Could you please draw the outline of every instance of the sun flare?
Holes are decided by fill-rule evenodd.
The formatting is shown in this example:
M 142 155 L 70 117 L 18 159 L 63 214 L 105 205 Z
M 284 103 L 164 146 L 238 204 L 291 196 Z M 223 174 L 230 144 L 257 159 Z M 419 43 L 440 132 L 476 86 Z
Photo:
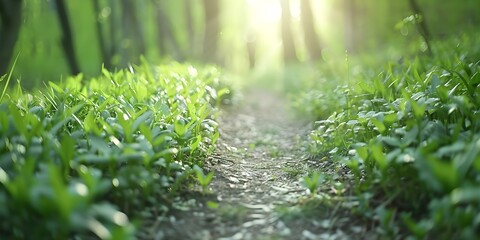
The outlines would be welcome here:
M 266 25 L 276 24 L 281 21 L 282 13 L 282 9 L 279 0 L 247 0 L 247 4 L 250 18 L 251 25 L 263 26 Z M 298 7 L 297 0 L 292 0 L 294 1 L 290 1 L 291 14 L 294 19 L 299 19 L 300 15 L 300 8 Z

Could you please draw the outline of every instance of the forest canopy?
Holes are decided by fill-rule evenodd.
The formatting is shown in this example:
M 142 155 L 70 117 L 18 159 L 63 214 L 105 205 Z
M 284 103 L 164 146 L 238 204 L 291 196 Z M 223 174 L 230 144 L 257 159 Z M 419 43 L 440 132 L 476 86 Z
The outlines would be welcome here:
M 218 0 L 88 0 L 22 0 L 17 1 L 1 0 L 0 5 L 0 74 L 4 75 L 11 68 L 16 57 L 18 58 L 13 75 L 26 86 L 35 86 L 46 79 L 54 80 L 66 75 L 82 73 L 91 76 L 99 75 L 102 65 L 108 69 L 115 69 L 138 63 L 141 54 L 152 61 L 169 60 L 216 63 L 237 72 L 245 72 L 252 68 L 267 68 L 287 62 L 318 61 L 344 57 L 345 53 L 350 54 L 393 51 L 401 57 L 403 49 L 416 49 L 421 52 L 429 52 L 427 45 L 429 38 L 443 38 L 474 28 L 480 21 L 477 11 L 479 3 L 475 0 L 449 1 L 425 0 L 382 1 L 328 0 L 315 1 L 301 0 L 244 0 L 240 1 Z

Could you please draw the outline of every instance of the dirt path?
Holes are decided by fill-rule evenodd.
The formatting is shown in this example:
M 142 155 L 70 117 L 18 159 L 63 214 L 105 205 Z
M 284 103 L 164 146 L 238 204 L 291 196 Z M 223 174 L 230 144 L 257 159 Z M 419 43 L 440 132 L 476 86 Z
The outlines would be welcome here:
M 319 212 L 310 213 L 308 207 L 293 208 L 301 204 L 298 200 L 307 195 L 305 188 L 300 185 L 299 178 L 308 172 L 308 164 L 304 141 L 308 134 L 308 125 L 290 115 L 287 111 L 284 99 L 270 92 L 258 90 L 247 91 L 242 104 L 225 110 L 220 117 L 219 123 L 221 134 L 218 149 L 208 167 L 216 174 L 210 186 L 212 194 L 207 197 L 196 197 L 197 201 L 192 201 L 191 207 L 185 207 L 187 211 L 178 211 L 168 219 L 169 224 L 161 224 L 162 231 L 154 234 L 156 239 L 348 239 L 344 232 L 332 227 L 331 221 L 335 206 L 325 206 L 321 204 L 312 208 Z M 336 224 L 345 225 L 348 221 L 348 219 L 337 219 Z M 313 218 L 308 218 L 309 215 L 317 215 Z M 322 216 L 327 220 L 321 222 Z
M 235 216 L 226 216 L 236 221 L 223 221 L 213 234 L 231 239 L 257 239 L 261 238 L 274 239 L 290 236 L 292 231 L 280 220 L 275 207 L 283 206 L 298 200 L 299 194 L 303 194 L 305 190 L 294 177 L 289 175 L 289 170 L 296 171 L 300 169 L 298 165 L 304 157 L 306 152 L 303 148 L 303 138 L 308 134 L 308 130 L 299 121 L 295 121 L 287 114 L 285 102 L 279 97 L 269 92 L 254 90 L 246 94 L 243 105 L 224 114 L 220 122 L 221 130 L 220 152 L 227 153 L 228 158 L 220 159 L 220 164 L 214 167 L 217 176 L 212 185 L 213 190 L 221 201 L 220 212 L 232 210 L 239 211 Z

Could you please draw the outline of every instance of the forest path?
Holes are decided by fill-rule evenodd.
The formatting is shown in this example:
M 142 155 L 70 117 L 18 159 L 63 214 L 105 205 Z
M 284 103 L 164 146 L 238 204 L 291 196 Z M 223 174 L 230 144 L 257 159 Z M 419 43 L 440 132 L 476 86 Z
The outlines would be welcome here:
M 220 115 L 219 126 L 221 135 L 216 152 L 207 165 L 207 169 L 216 173 L 209 187 L 212 194 L 202 197 L 196 196 L 197 201 L 183 211 L 177 211 L 166 223 L 160 224 L 161 232 L 156 229 L 156 239 L 309 239 L 349 239 L 344 233 L 331 225 L 331 218 L 335 213 L 334 206 L 324 207 L 321 203 L 313 207 L 315 212 L 309 212 L 309 208 L 297 207 L 302 196 L 308 197 L 305 188 L 301 186 L 299 178 L 307 174 L 312 165 L 308 160 L 305 143 L 309 130 L 308 125 L 300 119 L 296 119 L 288 112 L 285 98 L 274 93 L 257 89 L 244 92 L 243 103 L 226 108 Z M 335 222 L 343 225 L 348 223 L 348 217 Z

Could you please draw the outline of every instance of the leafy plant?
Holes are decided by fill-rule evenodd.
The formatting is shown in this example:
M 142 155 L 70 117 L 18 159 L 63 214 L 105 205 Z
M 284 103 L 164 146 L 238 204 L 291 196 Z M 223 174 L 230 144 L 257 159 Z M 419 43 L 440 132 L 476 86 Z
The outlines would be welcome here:
M 314 172 L 312 173 L 311 173 L 307 176 L 302 177 L 301 180 L 302 185 L 308 189 L 309 194 L 314 195 L 315 195 L 317 190 L 321 185 L 324 181 L 324 175 L 318 172 Z
M 213 179 L 214 174 L 213 172 L 209 172 L 209 173 L 205 175 L 202 169 L 196 165 L 195 165 L 193 169 L 195 173 L 195 177 L 197 181 L 202 187 L 202 191 L 205 193 L 209 192 L 208 191 L 207 187 Z
M 154 67 L 145 62 L 133 69 L 111 72 L 104 70 L 101 76 L 87 80 L 80 76 L 69 78 L 59 83 L 49 82 L 44 88 L 31 92 L 20 91 L 9 93 L 10 99 L 4 99 L 0 104 L 0 191 L 0 219 L 10 219 L 0 223 L 0 231 L 5 238 L 22 239 L 32 235 L 46 238 L 59 239 L 95 235 L 101 239 L 132 239 L 137 228 L 129 220 L 143 217 L 135 209 L 153 204 L 159 205 L 168 210 L 168 202 L 188 187 L 190 168 L 201 166 L 204 159 L 213 149 L 218 136 L 217 125 L 213 118 L 216 109 L 214 103 L 222 101 L 211 85 L 218 84 L 220 71 L 212 67 L 196 68 L 192 66 L 173 63 L 168 66 Z M 211 180 L 212 174 L 198 176 L 201 185 L 206 187 Z
M 331 114 L 316 122 L 316 127 L 311 133 L 311 153 L 316 154 L 327 154 L 341 166 L 347 167 L 351 173 L 345 183 L 359 200 L 358 213 L 377 222 L 381 232 L 388 237 L 399 236 L 421 238 L 455 238 L 472 239 L 478 237 L 479 218 L 473 213 L 480 210 L 476 196 L 480 170 L 479 165 L 480 93 L 478 89 L 480 82 L 480 63 L 478 59 L 478 39 L 473 36 L 469 39 L 464 36 L 465 41 L 452 51 L 439 51 L 440 57 L 417 57 L 411 60 L 405 59 L 401 62 L 390 63 L 379 72 L 372 71 L 365 66 L 364 74 L 351 76 L 352 82 L 346 82 L 342 91 L 325 84 L 323 90 L 313 90 L 320 99 L 313 99 L 313 106 L 317 106 L 316 102 L 322 102 L 320 110 Z M 455 39 L 445 43 L 437 43 L 438 50 L 454 45 Z M 308 188 L 315 189 L 315 178 L 311 177 L 306 181 Z M 342 99 L 333 102 L 329 99 Z

